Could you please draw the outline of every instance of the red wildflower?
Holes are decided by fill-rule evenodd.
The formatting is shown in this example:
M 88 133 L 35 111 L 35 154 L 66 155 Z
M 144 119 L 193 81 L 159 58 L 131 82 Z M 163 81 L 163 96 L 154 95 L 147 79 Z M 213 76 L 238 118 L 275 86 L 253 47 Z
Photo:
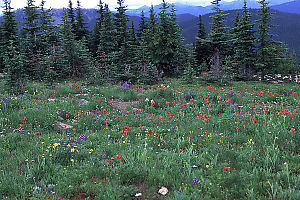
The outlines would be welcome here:
M 179 151 L 181 154 L 182 150 L 182 149 L 180 149 Z
M 148 134 L 152 134 L 153 132 L 152 128 L 151 130 L 150 128 L 148 131 Z
M 37 132 L 36 131 L 36 135 L 39 135 L 41 133 Z
M 291 128 L 290 132 L 294 132 L 296 130 L 293 128 Z
M 74 128 L 73 131 L 74 132 L 77 130 Z
M 27 120 L 27 117 L 24 117 L 24 122 L 28 121 Z
M 253 122 L 255 123 L 259 122 L 254 118 L 252 118 Z
M 224 169 L 227 171 L 230 170 L 230 169 L 227 165 Z
M 220 142 L 220 144 L 223 144 L 223 142 Z
M 116 159 L 117 157 L 118 159 L 122 157 L 118 155 L 116 155 Z

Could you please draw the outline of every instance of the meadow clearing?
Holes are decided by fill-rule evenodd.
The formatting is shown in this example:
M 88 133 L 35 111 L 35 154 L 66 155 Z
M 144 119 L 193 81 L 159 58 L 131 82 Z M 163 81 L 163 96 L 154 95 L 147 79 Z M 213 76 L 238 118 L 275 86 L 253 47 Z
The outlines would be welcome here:
M 299 157 L 300 125 L 300 89 L 299 84 L 286 83 L 276 84 L 253 82 L 233 82 L 226 85 L 210 84 L 202 82 L 191 85 L 179 80 L 167 80 L 162 84 L 152 85 L 136 85 L 124 83 L 106 83 L 102 85 L 88 85 L 81 81 L 55 83 L 51 85 L 40 82 L 27 84 L 22 95 L 14 96 L 1 86 L 0 100 L 0 199 L 186 199 L 300 199 Z

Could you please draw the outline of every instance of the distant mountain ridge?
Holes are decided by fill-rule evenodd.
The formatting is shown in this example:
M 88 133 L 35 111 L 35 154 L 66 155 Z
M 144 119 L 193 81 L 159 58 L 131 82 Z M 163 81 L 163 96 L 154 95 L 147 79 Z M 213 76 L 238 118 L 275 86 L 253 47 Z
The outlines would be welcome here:
M 208 14 L 213 12 L 212 8 L 214 7 L 213 5 L 205 6 L 206 7 L 200 6 L 195 6 L 187 4 L 179 3 L 171 3 L 170 5 L 174 6 L 176 10 L 177 15 L 184 14 L 188 13 L 196 16 Z M 229 2 L 221 1 L 221 9 L 225 11 L 229 10 L 233 10 L 242 9 L 242 8 L 244 4 L 244 0 L 234 0 L 236 1 Z M 283 5 L 290 2 L 295 0 L 271 0 L 269 5 L 273 9 L 278 10 L 283 12 L 287 12 L 292 9 L 281 10 L 281 5 Z M 128 9 L 127 13 L 130 15 L 136 16 L 140 16 L 142 10 L 144 11 L 146 16 L 149 16 L 149 11 L 150 7 L 145 5 L 137 9 Z M 260 3 L 259 5 L 258 0 L 247 0 L 247 7 L 253 9 L 255 9 L 260 8 Z M 157 11 L 161 6 L 161 4 L 159 5 L 155 5 L 153 9 Z M 300 10 L 300 8 L 298 5 L 298 9 Z M 296 12 L 290 12 L 293 13 L 298 13 Z
M 300 0 L 293 0 L 295 1 L 288 2 L 283 4 L 277 5 L 271 7 L 272 9 L 277 10 L 282 12 L 293 13 L 300 14 Z

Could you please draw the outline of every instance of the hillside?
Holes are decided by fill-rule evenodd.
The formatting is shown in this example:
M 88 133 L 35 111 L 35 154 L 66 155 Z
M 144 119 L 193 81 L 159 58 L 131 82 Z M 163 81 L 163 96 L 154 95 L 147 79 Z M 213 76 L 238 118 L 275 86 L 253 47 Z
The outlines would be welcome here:
M 271 7 L 272 9 L 277 10 L 282 12 L 293 13 L 300 14 L 300 0 L 294 0 L 296 1 L 288 2 L 283 4 L 277 5 Z

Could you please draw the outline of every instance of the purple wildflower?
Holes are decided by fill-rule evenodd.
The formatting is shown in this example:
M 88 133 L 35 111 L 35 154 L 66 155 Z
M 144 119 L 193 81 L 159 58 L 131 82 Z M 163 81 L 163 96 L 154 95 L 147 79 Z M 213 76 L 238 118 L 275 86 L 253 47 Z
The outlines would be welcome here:
M 192 185 L 199 185 L 199 179 L 198 181 L 197 177 L 194 177 Z

